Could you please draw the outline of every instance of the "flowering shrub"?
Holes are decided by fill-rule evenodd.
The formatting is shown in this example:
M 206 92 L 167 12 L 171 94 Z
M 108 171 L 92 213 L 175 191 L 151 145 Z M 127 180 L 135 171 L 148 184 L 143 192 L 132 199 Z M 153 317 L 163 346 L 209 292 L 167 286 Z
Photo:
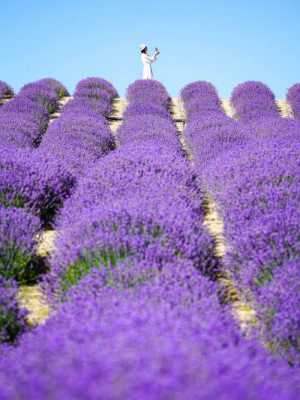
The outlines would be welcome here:
M 0 276 L 1 276 L 7 279 L 15 279 L 21 283 L 33 281 L 38 273 L 35 269 L 31 262 L 36 250 L 37 236 L 40 231 L 40 222 L 38 218 L 18 208 L 11 208 L 9 209 L 0 207 Z
M 240 146 L 246 143 L 248 138 L 247 131 L 243 124 L 228 117 L 224 113 L 221 108 L 221 103 L 215 88 L 210 83 L 203 81 L 198 81 L 190 84 L 183 88 L 181 92 L 181 97 L 184 102 L 184 106 L 187 114 L 187 121 L 184 133 L 187 145 L 192 151 L 197 166 L 203 168 L 212 160 L 222 153 L 235 146 Z
M 300 84 L 295 84 L 288 90 L 287 97 L 287 101 L 290 105 L 292 107 L 293 113 L 296 119 L 300 119 Z
M 164 107 L 168 107 L 170 101 L 170 97 L 165 88 L 159 81 L 153 80 L 145 80 L 136 80 L 128 87 L 127 92 L 127 97 L 130 103 L 133 102 L 146 103 L 154 105 L 155 104 L 156 106 L 160 105 Z
M 53 89 L 55 89 L 54 90 L 60 99 L 61 98 L 70 95 L 67 89 L 58 81 L 52 78 L 45 78 L 41 81 L 46 85 L 47 85 Z
M 154 146 L 147 146 L 150 153 L 156 145 L 164 145 L 161 151 L 165 154 L 167 151 L 166 146 L 167 146 L 178 152 L 179 148 L 178 139 L 176 129 L 169 116 L 167 118 L 163 118 L 157 115 L 154 110 L 154 115 L 140 114 L 132 116 L 126 120 L 126 124 L 122 124 L 118 130 L 118 135 L 120 144 L 123 145 L 153 141 Z M 146 156 L 147 148 L 145 152 L 142 148 L 143 156 Z M 135 155 L 139 158 L 139 153 Z M 131 146 L 132 150 L 135 146 Z
M 44 225 L 50 224 L 58 208 L 61 207 L 63 201 L 69 194 L 74 184 L 74 180 L 70 174 L 63 168 L 51 154 L 41 156 L 37 151 L 33 153 L 29 151 L 18 149 L 14 149 L 11 147 L 0 146 L 0 205 L 6 207 L 14 207 L 23 208 L 32 213 L 40 217 Z
M 105 81 L 98 78 L 89 78 L 78 83 L 74 96 L 74 99 L 70 101 L 64 109 L 61 116 L 50 126 L 44 136 L 41 144 L 38 150 L 41 156 L 51 154 L 76 178 L 90 165 L 113 149 L 115 145 L 113 137 L 105 119 L 111 110 L 111 103 L 116 94 L 112 89 L 110 84 L 105 85 Z
M 251 123 L 247 124 L 247 134 L 249 138 L 260 139 L 267 139 L 286 138 L 291 137 L 291 139 L 300 134 L 300 122 L 294 119 L 286 118 L 272 117 L 274 118 L 264 118 L 256 120 Z
M 275 100 L 275 97 L 271 90 L 264 84 L 260 82 L 253 81 L 249 81 L 238 85 L 233 91 L 231 97 L 231 101 L 235 109 L 239 119 L 243 122 L 249 122 L 257 119 L 269 117 L 278 117 L 279 115 Z
M 58 81 L 47 79 L 28 84 L 23 87 L 15 98 L 1 107 L 0 112 L 0 131 L 1 143 L 15 147 L 23 148 L 25 147 L 30 148 L 38 146 L 49 122 L 49 114 L 55 111 L 58 106 L 58 101 L 61 95 L 66 93 L 63 87 Z
M 182 99 L 184 103 L 188 103 L 192 102 L 194 98 L 196 98 L 200 100 L 202 97 L 207 99 L 208 98 L 215 101 L 215 105 L 220 103 L 215 87 L 210 83 L 205 81 L 197 81 L 189 84 L 185 86 L 182 90 L 180 94 Z
M 23 145 L 29 148 L 38 145 L 39 142 L 48 125 L 49 115 L 41 105 L 27 98 L 22 98 L 18 96 L 3 106 L 2 107 L 0 113 L 0 127 L 2 139 L 7 141 L 8 144 L 12 143 L 19 147 L 23 147 Z
M 77 84 L 74 96 L 76 97 L 81 95 L 81 94 L 83 90 L 85 94 L 87 89 L 92 91 L 95 89 L 100 89 L 102 92 L 102 97 L 103 95 L 103 91 L 109 94 L 111 100 L 116 97 L 118 96 L 118 94 L 116 90 L 111 83 L 104 79 L 94 77 L 90 77 L 82 80 Z
M 25 318 L 27 313 L 24 309 L 20 308 L 17 302 L 17 293 L 18 289 L 17 285 L 14 280 L 9 280 L 5 279 L 0 276 L 0 345 L 4 343 L 10 342 L 14 342 L 20 334 L 26 330 L 26 325 Z
M 58 102 L 59 96 L 53 86 L 46 81 L 41 80 L 36 82 L 30 83 L 22 87 L 18 94 L 18 97 L 24 97 L 29 99 L 41 105 L 50 114 L 56 111 L 58 107 Z

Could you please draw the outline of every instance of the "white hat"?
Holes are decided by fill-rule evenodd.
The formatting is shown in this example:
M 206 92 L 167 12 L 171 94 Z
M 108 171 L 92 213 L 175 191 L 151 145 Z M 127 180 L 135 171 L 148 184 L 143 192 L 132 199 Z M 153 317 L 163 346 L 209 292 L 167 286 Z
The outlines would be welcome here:
M 147 45 L 143 43 L 142 45 L 141 43 L 139 47 L 141 52 L 143 50 L 147 47 Z

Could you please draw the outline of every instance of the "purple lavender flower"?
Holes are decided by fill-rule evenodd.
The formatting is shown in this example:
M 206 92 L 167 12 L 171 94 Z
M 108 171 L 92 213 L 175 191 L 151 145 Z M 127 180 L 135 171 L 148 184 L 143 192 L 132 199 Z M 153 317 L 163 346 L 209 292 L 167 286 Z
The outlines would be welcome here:
M 75 92 L 74 97 L 63 110 L 62 114 L 58 120 L 54 121 L 45 134 L 38 151 L 41 156 L 49 154 L 53 155 L 58 162 L 76 179 L 90 166 L 96 161 L 115 148 L 115 142 L 106 120 L 107 115 L 111 112 L 112 100 L 115 94 L 110 84 L 99 78 L 89 78 L 79 83 Z
M 41 80 L 33 83 L 28 84 L 22 87 L 19 93 L 18 92 L 18 97 L 24 97 L 36 102 L 45 108 L 48 113 L 52 113 L 56 111 L 58 107 L 58 102 L 59 96 L 53 87 L 46 83 Z
M 0 204 L 5 207 L 15 207 L 24 208 L 35 215 L 39 216 L 44 224 L 48 224 L 53 218 L 56 211 L 62 204 L 63 199 L 69 195 L 74 183 L 74 179 L 51 154 L 42 154 L 9 147 L 0 147 Z
M 103 92 L 104 92 L 108 93 L 110 97 L 110 101 L 114 98 L 118 96 L 118 94 L 116 90 L 111 83 L 106 80 L 101 78 L 92 77 L 81 80 L 76 87 L 75 94 L 73 95 L 77 96 L 81 96 L 82 90 L 86 95 L 86 90 L 90 90 L 90 94 L 94 89 L 99 89 Z
M 45 84 L 49 85 L 52 89 L 54 89 L 59 98 L 66 97 L 64 96 L 69 96 L 69 93 L 65 86 L 55 79 L 51 78 L 43 78 L 41 81 Z
M 27 314 L 26 310 L 20 308 L 17 302 L 17 298 L 18 288 L 17 284 L 12 280 L 8 280 L 0 276 L 0 343 L 14 342 L 20 334 L 26 330 L 26 326 L 25 317 Z
M 63 86 L 56 81 L 45 79 L 25 85 L 14 99 L 1 107 L 0 114 L 0 135 L 2 144 L 13 147 L 28 148 L 37 147 L 41 140 L 41 138 L 47 127 L 49 120 L 49 114 L 55 111 L 58 106 L 58 101 L 61 95 L 64 91 Z
M 182 89 L 180 94 L 182 99 L 183 99 L 184 103 L 188 103 L 193 102 L 193 99 L 199 99 L 203 98 L 207 99 L 211 99 L 216 105 L 220 103 L 217 92 L 215 88 L 211 83 L 204 81 L 197 81 L 191 83 L 187 85 Z
M 127 90 L 127 97 L 130 102 L 135 101 L 142 103 L 147 102 L 152 104 L 161 105 L 165 107 L 165 108 L 169 105 L 170 97 L 167 92 L 165 88 L 159 81 L 153 80 L 145 80 L 137 80 L 130 85 Z
M 287 96 L 287 100 L 290 105 L 291 105 L 294 115 L 296 119 L 300 119 L 300 84 L 294 84 L 288 91 Z
M 36 250 L 37 238 L 41 228 L 39 219 L 23 210 L 16 208 L 6 208 L 0 207 L 0 276 L 6 279 L 15 279 L 20 282 L 27 282 L 33 280 L 36 276 L 38 272 L 35 269 L 31 262 Z
M 275 97 L 271 90 L 264 84 L 260 82 L 252 81 L 248 81 L 238 85 L 233 91 L 231 97 L 231 101 L 234 107 L 239 118 L 243 122 L 249 122 L 257 119 L 269 117 L 279 117 L 278 110 L 275 101 Z

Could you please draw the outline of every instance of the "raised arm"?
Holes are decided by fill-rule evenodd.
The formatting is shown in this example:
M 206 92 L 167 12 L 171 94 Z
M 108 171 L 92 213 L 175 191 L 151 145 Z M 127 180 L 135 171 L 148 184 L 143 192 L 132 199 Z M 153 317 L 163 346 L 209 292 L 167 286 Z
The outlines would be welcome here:
M 155 62 L 156 61 L 159 54 L 160 54 L 159 51 L 155 51 L 153 55 L 154 56 L 146 55 L 146 62 L 151 63 Z

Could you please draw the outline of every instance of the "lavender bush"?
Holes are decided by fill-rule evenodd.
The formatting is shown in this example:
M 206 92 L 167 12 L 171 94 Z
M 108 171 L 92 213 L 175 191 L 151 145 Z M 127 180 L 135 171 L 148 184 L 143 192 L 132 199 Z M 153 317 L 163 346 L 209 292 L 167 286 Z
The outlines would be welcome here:
M 58 102 L 59 96 L 53 86 L 46 82 L 42 80 L 35 82 L 24 85 L 21 89 L 18 94 L 19 97 L 24 97 L 29 99 L 41 105 L 50 114 L 56 111 L 58 107 Z
M 18 208 L 13 208 L 7 209 L 0 206 L 0 276 L 7 279 L 15 279 L 21 283 L 31 282 L 35 279 L 39 272 L 32 263 L 32 258 L 34 257 L 36 249 L 38 235 L 41 229 L 40 222 L 38 218 Z
M 252 81 L 248 81 L 238 85 L 233 91 L 231 97 L 231 101 L 236 111 L 238 118 L 243 122 L 248 122 L 262 118 L 271 117 L 278 117 L 278 110 L 275 101 L 275 97 L 271 90 L 264 84 L 260 82 Z
M 49 122 L 49 114 L 55 111 L 58 106 L 58 101 L 63 90 L 63 86 L 59 83 L 50 79 L 45 79 L 25 85 L 14 99 L 1 107 L 0 114 L 0 131 L 1 143 L 15 147 L 23 148 L 25 147 L 30 148 L 38 146 Z
M 296 119 L 300 120 L 300 84 L 296 84 L 289 88 L 287 95 L 287 101 L 290 105 L 292 107 L 293 113 Z
M 76 87 L 75 94 L 75 96 L 80 95 L 82 90 L 90 90 L 99 89 L 103 92 L 104 91 L 110 95 L 110 99 L 112 100 L 113 98 L 118 96 L 118 94 L 116 90 L 111 83 L 104 79 L 93 77 L 89 77 L 91 78 L 86 78 L 80 81 Z
M 137 80 L 128 86 L 127 93 L 127 97 L 130 103 L 135 102 L 153 104 L 164 106 L 165 108 L 169 106 L 170 97 L 165 88 L 159 81 L 153 80 Z
M 0 345 L 4 343 L 11 343 L 15 341 L 21 333 L 23 333 L 26 329 L 26 325 L 25 318 L 27 313 L 24 309 L 20 308 L 17 302 L 17 295 L 18 289 L 17 285 L 13 280 L 9 280 L 5 279 L 0 276 Z M 0 351 L 1 353 L 1 346 Z
M 112 100 L 116 96 L 116 92 L 109 84 L 105 85 L 105 81 L 99 78 L 89 78 L 78 83 L 74 96 L 74 99 L 70 101 L 64 109 L 61 116 L 49 127 L 38 150 L 42 158 L 44 154 L 51 154 L 64 165 L 65 169 L 76 179 L 89 166 L 113 149 L 115 145 L 114 140 L 105 118 L 110 113 Z
M 235 146 L 241 146 L 247 143 L 249 129 L 245 129 L 244 125 L 226 116 L 221 108 L 221 103 L 216 90 L 210 83 L 203 81 L 198 81 L 190 84 L 183 88 L 181 92 L 181 97 L 184 102 L 184 106 L 187 114 L 187 121 L 184 133 L 186 142 L 188 146 L 192 151 L 197 166 L 205 167 L 209 161 L 215 159 L 217 156 Z
M 46 78 L 42 79 L 43 83 L 54 89 L 54 90 L 60 99 L 61 98 L 70 95 L 68 91 L 64 85 L 58 81 L 52 78 Z
M 34 153 L 19 149 L 14 149 L 10 147 L 0 147 L 0 205 L 6 207 L 14 207 L 23 208 L 40 217 L 44 225 L 50 224 L 58 208 L 62 205 L 63 199 L 67 197 L 70 193 L 74 184 L 74 180 L 70 174 L 63 168 L 51 154 L 41 156 L 38 152 Z

